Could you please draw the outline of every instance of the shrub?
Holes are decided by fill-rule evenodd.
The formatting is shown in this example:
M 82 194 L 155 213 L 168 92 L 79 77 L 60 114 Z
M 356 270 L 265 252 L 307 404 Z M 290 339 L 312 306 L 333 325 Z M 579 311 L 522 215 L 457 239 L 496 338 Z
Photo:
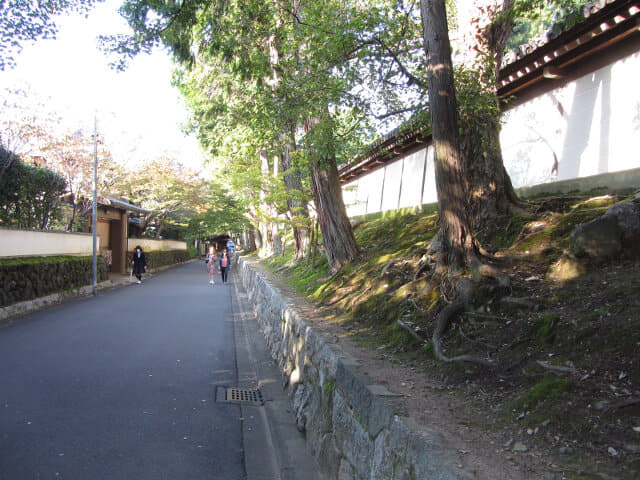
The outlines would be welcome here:
M 144 252 L 147 266 L 147 269 L 156 269 L 163 266 L 181 263 L 187 261 L 191 258 L 190 253 L 186 250 L 171 250 L 167 251 L 152 251 Z M 133 252 L 127 252 L 127 265 L 130 266 L 133 258 Z
M 56 256 L 54 257 L 26 257 L 10 259 L 4 259 L 0 261 L 0 285 L 4 285 L 0 292 L 0 306 L 7 306 L 16 303 L 92 284 L 92 257 Z M 102 257 L 98 257 L 98 281 L 108 280 L 108 271 L 106 263 Z

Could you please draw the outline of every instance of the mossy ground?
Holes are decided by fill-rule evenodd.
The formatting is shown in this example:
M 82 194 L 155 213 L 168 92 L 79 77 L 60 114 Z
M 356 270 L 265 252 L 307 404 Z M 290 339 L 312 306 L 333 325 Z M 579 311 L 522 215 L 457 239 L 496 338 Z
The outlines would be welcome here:
M 364 254 L 333 276 L 321 255 L 313 265 L 304 262 L 292 266 L 290 247 L 284 256 L 267 259 L 263 263 L 289 285 L 332 317 L 353 340 L 384 355 L 389 361 L 409 365 L 446 384 L 461 396 L 472 396 L 482 390 L 484 401 L 465 414 L 492 417 L 495 426 L 550 456 L 568 478 L 640 478 L 640 401 L 640 369 L 640 266 L 637 261 L 622 260 L 590 268 L 587 273 L 569 281 L 552 281 L 545 275 L 569 246 L 569 237 L 575 226 L 598 216 L 622 197 L 602 195 L 595 197 L 564 196 L 537 199 L 528 206 L 532 214 L 498 221 L 493 231 L 477 232 L 485 247 L 494 253 L 500 268 L 510 274 L 513 287 L 506 293 L 489 284 L 482 286 L 471 311 L 455 320 L 443 341 L 447 354 L 471 353 L 492 358 L 500 367 L 493 369 L 470 364 L 444 364 L 434 359 L 430 342 L 435 314 L 444 306 L 439 289 L 425 290 L 426 281 L 414 279 L 439 225 L 437 213 L 398 212 L 365 219 L 355 225 L 355 234 Z M 531 308 L 506 307 L 500 300 L 501 295 L 526 298 Z M 412 324 L 425 342 L 419 342 L 397 325 L 399 319 Z

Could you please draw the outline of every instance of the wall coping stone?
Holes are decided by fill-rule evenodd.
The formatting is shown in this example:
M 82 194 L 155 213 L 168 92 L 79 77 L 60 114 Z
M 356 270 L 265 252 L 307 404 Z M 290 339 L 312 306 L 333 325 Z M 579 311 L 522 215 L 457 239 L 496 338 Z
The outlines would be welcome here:
M 238 261 L 240 274 L 249 299 L 272 355 L 285 378 L 284 383 L 292 400 L 299 429 L 306 431 L 307 447 L 317 460 L 323 473 L 333 479 L 367 480 L 418 478 L 441 480 L 469 480 L 477 477 L 464 469 L 458 452 L 447 444 L 443 436 L 419 425 L 408 416 L 402 395 L 395 394 L 382 385 L 372 381 L 362 369 L 357 359 L 343 351 L 337 344 L 338 339 L 313 328 L 311 320 L 305 318 L 304 312 L 312 313 L 313 307 L 293 294 L 285 294 L 285 289 L 267 272 L 262 271 L 256 262 L 241 257 Z

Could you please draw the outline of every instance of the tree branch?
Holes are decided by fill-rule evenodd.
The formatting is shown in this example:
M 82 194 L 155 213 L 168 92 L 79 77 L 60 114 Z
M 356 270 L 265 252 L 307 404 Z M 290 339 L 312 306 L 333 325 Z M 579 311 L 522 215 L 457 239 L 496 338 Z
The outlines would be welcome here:
M 398 66 L 403 75 L 404 75 L 408 78 L 410 83 L 418 85 L 420 88 L 427 89 L 427 84 L 422 80 L 414 75 L 410 72 L 408 70 L 401 61 L 395 52 L 390 48 L 378 37 L 375 39 L 378 43 L 387 53 Z

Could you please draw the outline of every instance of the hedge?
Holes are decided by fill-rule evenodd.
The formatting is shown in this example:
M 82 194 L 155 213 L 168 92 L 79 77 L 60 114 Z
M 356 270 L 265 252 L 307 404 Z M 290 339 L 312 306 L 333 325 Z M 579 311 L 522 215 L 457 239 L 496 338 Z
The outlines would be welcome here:
M 92 257 L 61 256 L 53 257 L 29 257 L 6 259 L 0 260 L 0 308 L 16 303 L 92 284 Z M 108 269 L 104 258 L 98 257 L 98 267 L 97 278 L 98 282 L 108 280 Z
M 171 250 L 167 251 L 156 251 L 144 252 L 148 270 L 157 268 L 168 265 L 172 265 L 188 261 L 191 257 L 187 250 Z M 127 265 L 130 270 L 133 257 L 133 252 L 127 252 Z

